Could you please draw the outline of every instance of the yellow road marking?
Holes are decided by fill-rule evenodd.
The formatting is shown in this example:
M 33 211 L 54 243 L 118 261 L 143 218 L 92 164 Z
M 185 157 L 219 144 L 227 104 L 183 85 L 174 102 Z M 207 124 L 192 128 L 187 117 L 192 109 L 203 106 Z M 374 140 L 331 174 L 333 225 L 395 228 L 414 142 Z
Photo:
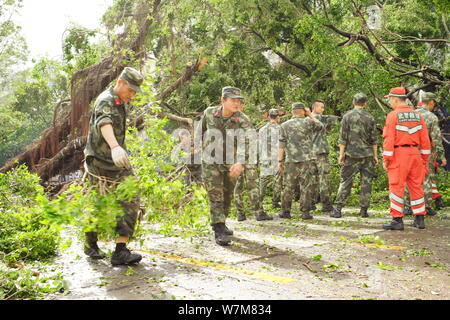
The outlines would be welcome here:
M 256 271 L 240 268 L 230 266 L 209 261 L 192 258 L 184 257 L 171 254 L 158 252 L 153 250 L 134 250 L 157 256 L 162 258 L 169 259 L 175 261 L 179 261 L 184 263 L 201 267 L 205 267 L 237 274 L 249 276 L 254 278 L 266 280 L 283 284 L 288 284 L 299 280 L 292 278 L 278 276 Z
M 377 248 L 386 249 L 398 250 L 402 250 L 406 249 L 406 247 L 398 246 L 385 245 L 370 243 L 366 243 L 352 242 L 352 244 L 362 245 L 364 246 Z

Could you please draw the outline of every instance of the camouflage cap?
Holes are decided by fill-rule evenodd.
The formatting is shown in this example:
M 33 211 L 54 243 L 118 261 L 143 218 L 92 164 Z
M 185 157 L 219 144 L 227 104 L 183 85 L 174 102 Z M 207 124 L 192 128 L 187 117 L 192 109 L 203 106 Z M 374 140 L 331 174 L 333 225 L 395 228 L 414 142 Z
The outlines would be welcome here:
M 431 92 L 424 92 L 422 96 L 422 100 L 423 102 L 427 102 L 432 100 L 436 101 L 437 99 L 437 98 L 436 94 L 435 94 Z
M 269 116 L 278 116 L 280 115 L 278 109 L 273 108 L 268 111 Z
M 300 109 L 304 109 L 306 108 L 304 103 L 298 102 L 294 103 L 292 105 L 292 110 Z
M 243 98 L 241 95 L 241 91 L 240 89 L 235 87 L 228 86 L 223 88 L 222 89 L 222 98 L 228 98 L 226 97 L 235 98 Z
M 130 67 L 126 67 L 122 72 L 119 77 L 119 79 L 127 81 L 131 89 L 136 92 L 142 92 L 141 88 L 139 87 L 141 86 L 143 81 L 143 77 L 141 73 L 135 69 Z
M 368 98 L 366 94 L 362 93 L 358 93 L 354 95 L 353 102 L 357 104 L 363 104 L 367 102 L 368 100 Z

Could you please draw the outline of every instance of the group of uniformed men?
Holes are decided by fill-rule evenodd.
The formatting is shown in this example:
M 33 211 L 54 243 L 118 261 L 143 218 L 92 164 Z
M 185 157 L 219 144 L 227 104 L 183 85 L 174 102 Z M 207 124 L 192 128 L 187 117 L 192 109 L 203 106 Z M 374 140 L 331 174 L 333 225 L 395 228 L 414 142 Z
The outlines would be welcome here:
M 331 217 L 340 218 L 351 191 L 355 175 L 360 172 L 361 195 L 360 199 L 361 217 L 368 217 L 372 182 L 375 176 L 375 167 L 378 163 L 376 123 L 373 117 L 364 109 L 368 102 L 367 96 L 361 92 L 355 95 L 353 101 L 354 108 L 343 116 L 340 129 L 338 162 L 341 167 L 341 180 L 334 207 L 331 203 L 329 149 L 326 133 L 330 127 L 338 122 L 338 116 L 324 115 L 325 103 L 321 99 L 312 103 L 313 112 L 302 102 L 292 103 L 292 118 L 280 124 L 282 110 L 270 109 L 267 114 L 268 123 L 261 128 L 257 135 L 250 136 L 246 133 L 254 128 L 250 120 L 244 113 L 244 99 L 239 88 L 223 87 L 220 106 L 206 108 L 195 132 L 203 137 L 201 172 L 203 184 L 207 191 L 209 201 L 211 222 L 218 245 L 230 245 L 232 232 L 226 225 L 234 196 L 238 222 L 246 219 L 242 192 L 247 191 L 256 220 L 261 221 L 274 219 L 264 211 L 262 203 L 269 183 L 273 186 L 273 208 L 281 207 L 280 218 L 291 219 L 292 200 L 299 188 L 301 219 L 313 219 L 311 213 L 317 203 L 322 202 L 322 212 L 329 212 Z M 445 160 L 435 117 L 429 110 L 436 98 L 431 92 L 422 99 L 424 104 L 415 111 L 406 105 L 406 89 L 394 87 L 387 96 L 394 111 L 388 115 L 383 134 L 384 140 L 383 167 L 388 170 L 392 221 L 382 227 L 393 230 L 403 230 L 404 200 L 404 188 L 408 184 L 412 213 L 416 216 L 414 227 L 425 228 L 423 216 L 427 213 L 434 214 L 430 207 L 435 157 Z M 126 177 L 133 174 L 125 146 L 125 123 L 131 100 L 139 90 L 144 77 L 136 70 L 127 66 L 121 74 L 114 87 L 109 88 L 98 97 L 93 108 L 85 154 L 85 168 L 92 183 L 105 184 L 112 188 Z M 134 229 L 139 212 L 139 198 L 121 203 L 126 214 L 118 218 L 116 230 L 119 236 L 111 260 L 112 265 L 133 264 L 139 262 L 142 256 L 127 249 L 126 244 Z M 92 258 L 101 259 L 106 255 L 98 248 L 96 232 L 88 232 L 86 236 L 85 253 Z M 256 161 L 252 160 L 251 148 L 256 146 L 258 155 Z M 423 184 L 426 192 L 424 197 Z

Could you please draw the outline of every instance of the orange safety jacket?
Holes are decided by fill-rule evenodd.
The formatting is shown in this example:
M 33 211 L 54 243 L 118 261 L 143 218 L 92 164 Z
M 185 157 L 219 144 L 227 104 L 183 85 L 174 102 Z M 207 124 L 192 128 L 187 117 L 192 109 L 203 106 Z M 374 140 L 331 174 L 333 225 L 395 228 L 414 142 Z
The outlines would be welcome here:
M 384 161 L 388 163 L 394 159 L 394 150 L 396 147 L 407 146 L 416 146 L 419 148 L 420 154 L 424 163 L 428 163 L 428 158 L 431 154 L 431 146 L 427 128 L 423 118 L 418 112 L 413 110 L 408 105 L 403 105 L 388 114 L 383 132 L 384 141 L 383 148 L 384 149 L 383 154 Z

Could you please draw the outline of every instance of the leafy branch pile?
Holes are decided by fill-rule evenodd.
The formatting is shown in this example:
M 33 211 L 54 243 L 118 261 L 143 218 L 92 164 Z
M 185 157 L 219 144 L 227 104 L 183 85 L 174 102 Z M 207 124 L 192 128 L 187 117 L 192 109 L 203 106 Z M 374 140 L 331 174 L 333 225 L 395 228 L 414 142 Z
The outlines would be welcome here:
M 59 230 L 56 226 L 46 225 L 41 222 L 45 214 L 40 210 L 38 198 L 44 196 L 44 190 L 39 184 L 39 179 L 36 175 L 30 174 L 24 165 L 6 174 L 0 174 L 0 299 L 32 299 L 40 296 L 45 293 L 60 291 L 63 285 L 58 276 L 50 278 L 39 277 L 39 274 L 24 265 L 23 261 L 31 264 L 37 261 L 42 261 L 54 256 L 59 244 Z

